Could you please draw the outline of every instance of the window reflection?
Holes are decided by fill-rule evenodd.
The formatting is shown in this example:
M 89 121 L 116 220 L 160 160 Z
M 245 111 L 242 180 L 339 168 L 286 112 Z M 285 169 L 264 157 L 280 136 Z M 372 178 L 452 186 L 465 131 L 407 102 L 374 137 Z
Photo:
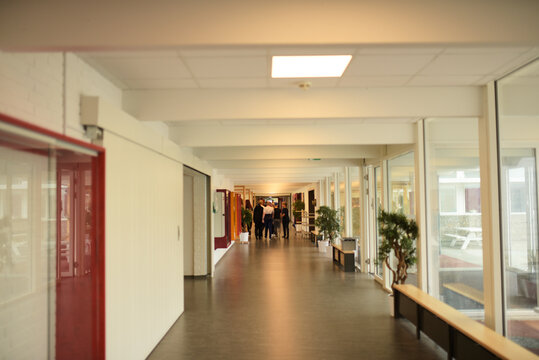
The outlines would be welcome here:
M 427 212 L 428 248 L 428 290 L 430 294 L 475 319 L 482 320 L 484 316 L 482 235 L 478 140 L 478 119 L 428 119 L 425 124 Z
M 8 146 L 4 146 L 5 137 L 0 132 L 0 323 L 0 331 L 4 345 L 0 346 L 0 358 L 41 358 L 47 356 L 50 346 L 49 332 L 52 325 L 48 322 L 49 316 L 54 317 L 54 308 L 51 309 L 53 295 L 50 291 L 53 286 L 54 275 L 49 270 L 50 265 L 55 263 L 55 212 L 56 186 L 50 181 L 53 176 L 55 163 L 48 155 L 48 149 L 32 151 L 19 150 L 20 146 L 12 143 Z
M 498 96 L 498 115 L 500 154 L 500 165 L 501 211 L 504 291 L 505 303 L 504 312 L 506 335 L 514 341 L 539 355 L 539 307 L 538 303 L 539 251 L 537 202 L 537 170 L 537 153 L 539 149 L 539 109 L 538 105 L 539 84 L 537 80 L 539 72 L 539 60 L 497 82 Z
M 415 210 L 414 197 L 415 187 L 414 183 L 415 177 L 414 156 L 414 152 L 410 152 L 389 160 L 388 161 L 388 190 L 390 211 L 398 212 L 405 215 L 410 218 L 415 219 Z M 407 283 L 417 285 L 417 269 L 415 265 L 408 269 L 408 274 Z
M 382 239 L 379 233 L 379 229 L 378 214 L 382 207 L 382 190 L 383 192 L 382 184 L 382 180 L 381 167 L 374 167 L 375 187 L 375 205 L 376 227 L 376 254 L 378 254 L 378 250 L 382 241 Z M 376 268 L 376 275 L 383 277 L 383 263 L 378 262 Z

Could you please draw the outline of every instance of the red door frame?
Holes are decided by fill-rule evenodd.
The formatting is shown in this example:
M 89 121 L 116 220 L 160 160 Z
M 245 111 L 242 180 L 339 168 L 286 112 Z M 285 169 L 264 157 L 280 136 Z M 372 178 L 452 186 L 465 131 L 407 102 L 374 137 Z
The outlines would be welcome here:
M 0 112 L 0 121 L 39 134 L 45 135 L 57 140 L 73 145 L 97 152 L 97 156 L 93 162 L 92 169 L 92 183 L 95 187 L 92 193 L 93 221 L 95 221 L 96 252 L 95 259 L 95 265 L 97 274 L 93 280 L 91 301 L 95 308 L 96 318 L 92 325 L 92 347 L 93 353 L 97 359 L 105 359 L 105 351 L 106 347 L 105 338 L 105 321 L 106 317 L 105 310 L 105 148 L 81 141 L 50 130 L 15 118 L 4 114 Z M 30 142 L 35 143 L 35 140 L 29 139 Z M 28 149 L 31 153 L 36 150 Z M 60 145 L 57 149 L 62 149 Z M 58 345 L 58 339 L 56 341 Z

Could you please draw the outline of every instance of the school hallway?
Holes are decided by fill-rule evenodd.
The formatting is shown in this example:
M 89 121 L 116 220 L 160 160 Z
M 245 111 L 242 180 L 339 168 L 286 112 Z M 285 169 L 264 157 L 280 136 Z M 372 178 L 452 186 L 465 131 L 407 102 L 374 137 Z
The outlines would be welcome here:
M 345 273 L 307 239 L 295 236 L 295 232 L 290 230 L 290 240 L 283 239 L 267 241 L 251 239 L 249 245 L 235 244 L 218 264 L 215 277 L 211 279 L 185 279 L 185 311 L 150 355 L 149 359 L 340 359 L 443 359 L 447 354 L 425 337 L 418 341 L 415 336 L 415 329 L 407 320 L 390 318 L 387 295 L 368 275 L 359 273 Z

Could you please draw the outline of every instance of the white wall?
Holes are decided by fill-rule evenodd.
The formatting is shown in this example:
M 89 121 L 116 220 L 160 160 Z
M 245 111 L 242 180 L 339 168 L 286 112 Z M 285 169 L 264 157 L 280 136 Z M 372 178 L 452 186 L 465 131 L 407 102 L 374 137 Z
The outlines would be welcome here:
M 29 54 L 0 52 L 0 112 L 63 134 L 63 53 L 51 53 Z
M 53 53 L 12 53 L 0 52 L 0 112 L 65 135 L 84 140 L 80 119 L 80 95 L 98 96 L 117 106 L 121 106 L 122 100 L 122 91 L 74 54 L 57 52 Z
M 234 191 L 234 183 L 232 180 L 221 174 L 216 170 L 213 170 L 212 175 L 213 173 L 212 180 L 212 192 L 216 190 L 217 189 L 226 189 L 230 191 Z
M 106 231 L 106 303 L 107 359 L 144 359 L 183 311 L 183 241 L 178 241 L 177 228 L 181 223 L 182 163 L 209 175 L 213 174 L 211 166 L 198 158 L 189 150 L 180 148 L 166 137 L 166 127 L 157 128 L 158 134 L 121 111 L 122 91 L 74 54 L 64 53 L 15 54 L 0 52 L 0 112 L 59 133 L 87 141 L 82 133 L 81 114 L 85 114 L 88 124 L 88 105 L 84 110 L 80 95 L 92 95 L 96 107 L 89 112 L 94 116 L 95 124 L 106 128 L 103 144 L 106 149 L 107 182 L 106 187 L 107 214 Z
M 106 338 L 106 355 L 108 359 L 145 359 L 183 311 L 183 240 L 178 237 L 178 226 L 182 227 L 181 208 L 182 201 L 183 165 L 111 132 L 105 131 L 103 144 L 106 149 Z

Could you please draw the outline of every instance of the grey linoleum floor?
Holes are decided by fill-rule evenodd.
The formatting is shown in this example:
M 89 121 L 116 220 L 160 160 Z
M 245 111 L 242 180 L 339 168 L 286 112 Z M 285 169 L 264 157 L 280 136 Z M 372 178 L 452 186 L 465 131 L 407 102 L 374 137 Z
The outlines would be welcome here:
M 425 337 L 418 341 L 415 336 L 415 328 L 405 320 L 390 318 L 387 294 L 368 275 L 357 273 L 344 273 L 306 239 L 294 239 L 292 230 L 290 240 L 257 241 L 252 239 L 249 245 L 235 244 L 217 266 L 215 278 L 211 279 L 185 279 L 185 311 L 150 355 L 149 359 L 335 359 L 446 359 L 446 354 Z

